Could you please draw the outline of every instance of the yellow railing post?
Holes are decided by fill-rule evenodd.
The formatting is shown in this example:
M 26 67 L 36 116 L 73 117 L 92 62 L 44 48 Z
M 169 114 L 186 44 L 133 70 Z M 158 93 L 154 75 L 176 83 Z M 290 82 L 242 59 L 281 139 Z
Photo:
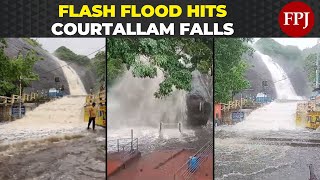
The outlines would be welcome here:
M 11 104 L 14 104 L 15 100 L 15 95 L 12 95 L 11 98 Z

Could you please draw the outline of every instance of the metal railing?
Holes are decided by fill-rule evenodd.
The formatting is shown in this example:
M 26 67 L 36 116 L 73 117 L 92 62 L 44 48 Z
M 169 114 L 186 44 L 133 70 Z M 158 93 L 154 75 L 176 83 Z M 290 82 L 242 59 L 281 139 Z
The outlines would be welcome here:
M 107 143 L 107 151 L 110 146 L 108 145 L 112 144 L 112 145 L 116 144 L 116 148 L 114 148 L 114 145 L 112 148 L 114 152 L 118 152 L 120 155 L 120 159 L 123 160 L 124 160 L 131 155 L 136 152 L 138 152 L 139 148 L 138 142 L 138 138 L 133 138 L 133 130 L 131 130 L 131 138 L 121 138 L 113 140 L 108 140 Z
M 181 131 L 182 133 L 182 123 L 181 122 L 175 123 L 168 123 L 160 122 L 160 127 L 159 132 L 161 132 L 163 128 L 173 128 L 177 127 L 180 133 Z
M 47 95 L 48 94 L 44 94 L 39 92 L 32 92 L 30 93 L 23 93 L 21 97 L 21 101 L 24 103 L 25 102 L 31 102 L 36 100 L 37 98 L 42 97 L 46 97 Z M 14 94 L 10 97 L 4 96 L 0 96 L 0 104 L 10 104 L 19 103 L 20 97 L 19 95 L 14 95 Z
M 129 157 L 133 154 L 138 151 L 138 138 L 136 138 L 134 139 L 128 143 L 122 146 L 120 151 L 121 157 L 119 158 L 123 161 L 125 161 L 127 157 Z
M 110 152 L 120 152 L 121 146 L 122 148 L 121 144 L 124 144 L 130 142 L 131 138 L 121 138 L 119 139 L 107 140 L 107 151 Z
M 213 140 L 207 142 L 202 148 L 191 157 L 196 157 L 196 161 L 194 163 L 198 166 L 194 166 L 190 168 L 190 159 L 179 168 L 174 174 L 174 180 L 187 180 L 191 179 L 193 174 L 195 173 L 198 168 L 200 168 L 201 164 L 207 160 L 210 154 L 214 155 L 213 154 Z
M 227 104 L 222 103 L 222 106 L 221 110 L 224 111 L 229 111 L 231 109 L 235 109 L 240 108 L 250 102 L 248 99 L 241 98 L 240 100 L 229 101 Z

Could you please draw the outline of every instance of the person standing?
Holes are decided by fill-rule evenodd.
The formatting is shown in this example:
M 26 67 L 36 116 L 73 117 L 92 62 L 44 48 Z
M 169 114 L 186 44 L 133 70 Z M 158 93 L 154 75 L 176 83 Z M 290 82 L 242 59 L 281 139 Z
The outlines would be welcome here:
M 89 120 L 87 129 L 91 129 L 89 128 L 92 121 L 93 124 L 93 130 L 95 130 L 95 126 L 96 112 L 97 111 L 95 107 L 96 104 L 94 103 L 92 103 L 92 107 L 91 105 L 88 110 L 89 112 Z

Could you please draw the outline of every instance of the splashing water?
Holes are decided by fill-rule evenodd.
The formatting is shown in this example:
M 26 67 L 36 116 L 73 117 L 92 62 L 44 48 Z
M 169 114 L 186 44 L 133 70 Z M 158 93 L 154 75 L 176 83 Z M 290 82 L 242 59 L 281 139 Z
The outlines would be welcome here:
M 299 100 L 303 99 L 297 95 L 289 78 L 285 72 L 278 63 L 275 62 L 270 56 L 266 55 L 263 54 L 258 51 L 255 52 L 261 57 L 261 58 L 264 64 L 265 64 L 269 71 L 272 77 L 273 83 L 274 83 L 277 95 L 277 99 Z
M 61 60 L 54 56 L 51 57 L 56 60 L 62 69 L 65 76 L 67 80 L 69 87 L 70 95 L 85 95 L 87 94 L 83 84 L 79 76 L 74 69 L 70 66 L 64 61 Z
M 273 102 L 269 104 L 254 111 L 247 117 L 245 121 L 239 123 L 234 126 L 235 129 L 240 130 L 252 131 L 261 130 L 270 130 L 274 131 L 285 130 L 293 130 L 296 128 L 295 123 L 295 112 L 297 104 L 297 102 L 287 102 L 283 103 L 279 102 Z
M 131 71 L 126 71 L 123 75 L 108 91 L 108 108 L 107 115 L 108 119 L 107 124 L 107 137 L 110 142 L 108 145 L 108 150 L 112 150 L 115 145 L 112 140 L 130 137 L 130 132 L 132 128 L 134 138 L 139 138 L 139 149 L 146 149 L 151 150 L 150 147 L 153 147 L 161 141 L 170 142 L 175 141 L 182 142 L 184 137 L 194 136 L 193 130 L 183 130 L 183 133 L 180 133 L 178 127 L 178 122 L 186 120 L 186 92 L 181 90 L 174 90 L 171 95 L 160 99 L 155 97 L 154 94 L 159 88 L 159 84 L 164 80 L 164 75 L 158 68 L 157 72 L 157 76 L 153 78 L 138 78 L 133 76 Z M 165 124 L 160 133 L 160 121 Z
M 186 94 L 184 91 L 175 90 L 172 95 L 161 99 L 155 98 L 154 94 L 158 89 L 160 84 L 164 78 L 162 72 L 158 69 L 158 76 L 152 79 L 148 78 L 135 78 L 129 70 L 123 76 L 108 92 L 108 114 L 107 128 L 113 129 L 136 126 L 144 126 L 148 127 L 159 128 L 160 122 L 173 123 L 177 123 L 185 119 L 186 101 L 185 102 Z
M 184 122 L 187 121 L 187 92 L 181 90 L 173 89 L 173 91 L 169 96 L 158 99 L 153 94 L 158 91 L 159 85 L 164 79 L 164 73 L 159 69 L 157 69 L 157 76 L 153 78 L 138 78 L 133 76 L 131 71 L 126 71 L 108 91 L 107 130 L 107 136 L 108 142 L 107 147 L 108 151 L 113 151 L 117 145 L 116 139 L 130 138 L 131 128 L 133 131 L 133 137 L 139 139 L 139 151 L 144 152 L 149 152 L 154 150 L 163 148 L 167 149 L 184 148 L 190 146 L 194 146 L 191 148 L 201 148 L 206 142 L 208 138 L 212 137 L 213 127 L 209 128 L 198 128 L 188 129 L 184 127 Z M 197 93 L 203 96 L 207 99 L 210 99 L 210 88 L 203 88 L 211 82 L 202 78 L 200 73 L 193 73 L 192 87 L 193 93 Z M 140 57 L 142 62 L 149 62 L 146 58 Z M 179 130 L 178 121 L 182 124 L 181 133 Z M 162 122 L 162 128 L 160 132 L 160 122 Z M 201 83 L 197 81 L 202 80 Z

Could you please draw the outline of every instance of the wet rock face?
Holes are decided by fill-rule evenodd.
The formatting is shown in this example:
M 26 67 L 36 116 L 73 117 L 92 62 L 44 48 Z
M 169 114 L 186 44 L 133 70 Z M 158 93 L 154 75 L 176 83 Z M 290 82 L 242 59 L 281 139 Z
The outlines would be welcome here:
M 56 87 L 56 83 L 54 77 L 59 77 L 61 84 L 59 85 L 63 84 L 65 89 L 65 93 L 69 94 L 69 87 L 66 79 L 62 70 L 57 62 L 51 57 L 49 53 L 39 47 L 34 47 L 25 42 L 23 39 L 19 38 L 6 38 L 7 47 L 5 49 L 6 54 L 11 58 L 16 56 L 20 53 L 24 55 L 25 55 L 31 50 L 33 50 L 38 56 L 42 58 L 43 59 L 35 63 L 34 69 L 37 74 L 39 74 L 39 81 L 36 81 L 31 84 L 31 86 L 24 89 L 26 93 L 27 92 L 39 90 L 39 91 L 44 90 L 46 91 L 51 88 Z
M 252 89 L 248 91 L 243 91 L 242 94 L 243 98 L 250 97 L 254 97 L 259 93 L 263 91 L 264 91 L 268 94 L 267 95 L 272 97 L 276 97 L 276 92 L 274 84 L 272 78 L 271 74 L 263 62 L 260 56 L 256 53 L 255 53 L 251 55 L 246 55 L 245 54 L 244 59 L 246 59 L 249 66 L 249 68 L 246 73 L 245 77 L 250 83 L 250 87 L 247 89 Z M 262 81 L 267 81 L 268 83 L 268 87 L 264 88 L 262 86 Z M 241 97 L 240 93 L 235 96 L 235 99 L 240 99 Z
M 25 88 L 25 92 L 31 92 L 44 90 L 47 91 L 51 88 L 63 85 L 65 90 L 65 94 L 70 94 L 69 87 L 67 80 L 60 66 L 52 57 L 50 53 L 44 50 L 40 47 L 36 47 L 32 46 L 20 38 L 6 38 L 7 47 L 5 49 L 5 53 L 11 58 L 16 56 L 20 53 L 25 55 L 32 49 L 38 56 L 43 59 L 39 61 L 34 65 L 34 70 L 39 76 L 39 81 L 34 81 L 29 87 Z M 95 73 L 90 70 L 89 68 L 75 64 L 76 63 L 71 63 L 70 65 L 76 72 L 80 77 L 86 89 L 87 93 L 89 93 L 90 89 L 93 88 L 96 82 L 96 77 Z M 54 77 L 59 77 L 60 81 L 59 83 L 56 83 Z
M 206 125 L 208 120 L 210 119 L 210 115 L 212 110 L 211 105 L 211 103 L 207 102 L 204 97 L 198 94 L 191 94 L 187 95 L 187 119 L 187 125 L 190 126 L 199 126 Z
M 192 89 L 190 93 L 189 92 L 186 99 L 187 111 L 187 123 L 185 123 L 189 126 L 194 126 L 192 127 L 206 125 L 209 119 L 212 119 L 213 112 L 211 111 L 213 110 L 212 105 L 213 100 L 212 97 L 213 93 L 212 80 L 212 76 L 210 76 L 204 75 L 197 71 L 192 72 Z

